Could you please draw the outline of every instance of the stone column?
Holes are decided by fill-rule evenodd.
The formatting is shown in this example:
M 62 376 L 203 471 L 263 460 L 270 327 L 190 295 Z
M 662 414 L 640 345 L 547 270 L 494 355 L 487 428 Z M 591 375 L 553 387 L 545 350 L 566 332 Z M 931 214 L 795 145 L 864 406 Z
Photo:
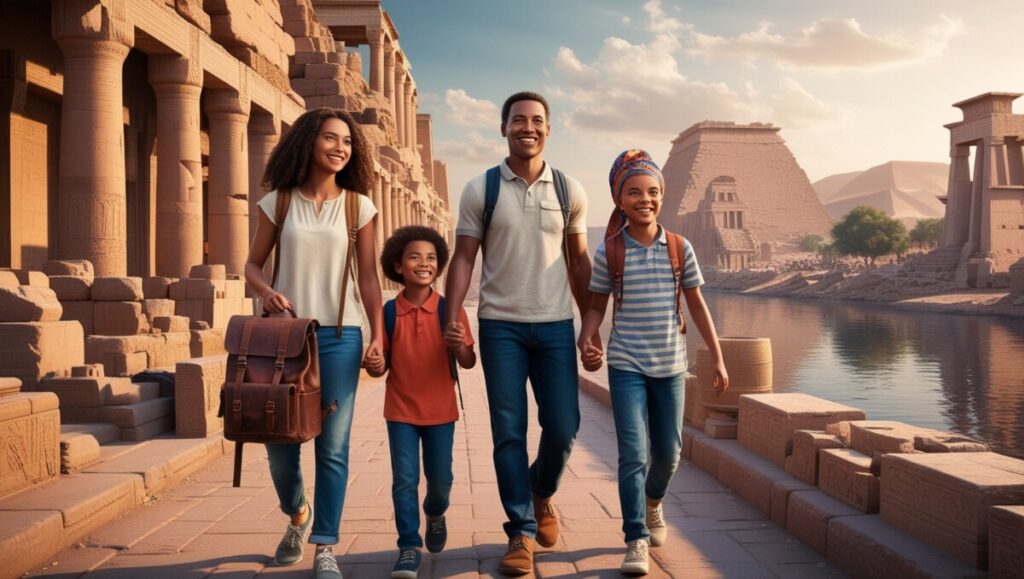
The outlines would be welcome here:
M 202 171 L 200 137 L 200 96 L 202 85 L 202 71 L 197 53 L 193 59 L 172 55 L 154 55 L 149 57 L 149 79 L 156 95 L 157 113 L 157 184 L 156 275 L 172 277 L 187 277 L 191 266 L 203 263 Z
M 395 52 L 393 43 L 388 42 L 385 44 L 384 63 L 384 95 L 387 100 L 393 119 L 395 114 Z
M 382 218 L 381 222 L 385 238 L 389 237 L 393 233 L 392 196 L 392 188 L 390 180 L 383 178 L 382 193 L 382 205 L 381 212 Z
M 394 101 L 395 105 L 395 115 L 398 143 L 399 148 L 405 146 L 405 123 L 406 119 L 404 90 L 406 74 L 404 68 L 401 67 L 396 69 L 396 74 L 395 97 Z
M 417 158 L 419 157 L 418 142 L 418 133 L 417 128 L 418 122 L 417 118 L 418 112 L 418 92 L 413 86 L 413 91 L 411 99 L 411 104 L 409 114 L 410 121 L 409 124 L 410 129 L 409 131 L 411 146 L 412 150 L 417 153 Z
M 262 188 L 262 177 L 271 153 L 280 138 L 280 128 L 277 120 L 272 114 L 258 112 L 251 115 L 248 130 L 249 156 L 248 168 L 249 174 L 249 234 L 250 240 L 255 233 L 258 220 L 258 209 L 256 205 L 265 193 Z
M 369 82 L 371 90 L 378 91 L 376 92 L 384 94 L 384 83 L 383 79 L 384 71 L 384 48 L 383 35 L 382 31 L 368 31 L 370 51 L 370 59 Z
M 125 163 L 123 85 L 122 68 L 134 40 L 134 28 L 126 18 L 123 2 L 111 2 L 101 7 L 93 1 L 81 0 L 54 1 L 52 8 L 52 33 L 64 55 L 59 173 L 58 257 L 62 259 L 89 259 L 98 276 L 127 276 L 126 174 Z
M 404 90 L 404 103 L 403 101 L 405 115 L 404 122 L 404 145 L 409 148 L 413 148 L 413 139 L 411 136 L 415 131 L 415 116 L 414 118 L 412 99 L 413 88 L 411 76 L 407 75 L 405 79 Z
M 240 92 L 233 90 L 209 90 L 205 101 L 208 121 L 210 146 L 208 194 L 209 244 L 209 264 L 225 264 L 227 274 L 243 275 L 248 250 L 249 230 L 249 216 L 248 125 L 250 101 L 244 90 Z
M 382 247 L 384 242 L 383 213 L 383 204 L 382 200 L 383 192 L 383 175 L 377 173 L 374 177 L 373 181 L 372 200 L 374 205 L 377 209 L 377 214 L 374 225 L 375 230 L 377 251 L 379 252 Z

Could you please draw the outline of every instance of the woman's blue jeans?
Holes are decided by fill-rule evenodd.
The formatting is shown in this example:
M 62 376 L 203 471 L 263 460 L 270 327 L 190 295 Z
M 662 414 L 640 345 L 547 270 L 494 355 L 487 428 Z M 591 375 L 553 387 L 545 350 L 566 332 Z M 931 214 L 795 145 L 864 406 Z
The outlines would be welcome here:
M 479 319 L 479 343 L 488 399 L 493 443 L 493 458 L 498 481 L 499 494 L 508 519 L 503 528 L 510 537 L 521 534 L 536 537 L 537 524 L 533 509 L 532 495 L 548 498 L 557 491 L 561 475 L 568 461 L 580 423 L 575 336 L 573 320 L 542 323 L 524 323 Z M 526 383 L 529 377 L 536 402 L 541 434 L 535 460 L 530 464 L 526 445 L 528 416 Z
M 396 527 L 399 534 L 397 545 L 399 549 L 423 547 L 423 542 L 419 533 L 419 521 L 418 488 L 420 477 L 420 447 L 422 442 L 423 470 L 426 480 L 426 494 L 423 504 L 424 513 L 430 517 L 440 517 L 447 511 L 453 481 L 452 462 L 455 422 L 423 426 L 400 422 L 388 421 L 387 425 L 393 477 L 392 496 L 395 513 Z
M 345 326 L 339 339 L 336 334 L 336 327 L 320 327 L 317 332 L 322 401 L 324 408 L 336 400 L 338 409 L 323 420 L 322 432 L 314 441 L 315 463 L 314 518 L 310 543 L 330 545 L 338 544 L 340 522 L 348 480 L 348 457 L 350 433 L 363 346 L 361 328 Z M 267 444 L 267 451 L 271 475 L 283 512 L 290 515 L 300 512 L 306 499 L 300 461 L 301 444 Z
M 666 495 L 668 486 L 679 464 L 682 444 L 682 427 L 685 374 L 664 378 L 653 378 L 640 373 L 609 367 L 608 372 L 611 398 L 619 452 L 618 469 L 619 492 L 626 543 L 640 538 L 649 539 L 650 533 L 646 525 L 646 510 L 645 497 L 659 502 Z M 648 469 L 648 428 L 650 436 L 650 464 Z

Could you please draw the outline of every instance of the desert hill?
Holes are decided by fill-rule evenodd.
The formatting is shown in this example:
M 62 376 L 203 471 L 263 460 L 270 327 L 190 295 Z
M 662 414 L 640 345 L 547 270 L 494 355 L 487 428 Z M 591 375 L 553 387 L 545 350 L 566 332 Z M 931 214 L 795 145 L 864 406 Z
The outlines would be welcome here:
M 949 166 L 943 163 L 906 161 L 891 161 L 861 172 L 846 173 L 830 176 L 813 183 L 814 189 L 829 215 L 834 219 L 838 220 L 855 207 L 865 205 L 877 208 L 911 226 L 919 220 L 925 218 L 941 218 L 944 214 L 944 205 L 936 198 L 946 194 Z

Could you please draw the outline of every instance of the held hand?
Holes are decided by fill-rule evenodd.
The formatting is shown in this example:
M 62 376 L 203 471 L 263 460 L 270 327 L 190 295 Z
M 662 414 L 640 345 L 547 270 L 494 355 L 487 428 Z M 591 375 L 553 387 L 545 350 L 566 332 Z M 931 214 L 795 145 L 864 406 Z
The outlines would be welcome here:
M 386 363 L 383 354 L 383 348 L 379 342 L 371 342 L 362 362 L 362 366 L 366 369 L 368 374 L 373 377 L 379 377 L 383 375 L 386 369 Z
M 585 370 L 593 372 L 601 368 L 603 359 L 603 351 L 598 347 L 594 346 L 592 342 L 585 342 L 581 351 L 581 361 Z
M 269 291 L 262 297 L 264 311 L 275 314 L 294 309 L 293 308 L 288 299 L 281 293 L 273 291 Z
M 720 395 L 728 389 L 729 385 L 729 379 L 727 371 L 723 362 L 717 362 L 715 370 L 715 376 L 713 382 L 713 387 L 716 393 L 716 396 Z
M 461 323 L 462 322 L 455 321 L 450 323 L 445 327 L 444 336 L 444 340 L 446 345 L 449 350 L 454 351 L 458 349 L 464 343 L 465 337 L 465 329 Z

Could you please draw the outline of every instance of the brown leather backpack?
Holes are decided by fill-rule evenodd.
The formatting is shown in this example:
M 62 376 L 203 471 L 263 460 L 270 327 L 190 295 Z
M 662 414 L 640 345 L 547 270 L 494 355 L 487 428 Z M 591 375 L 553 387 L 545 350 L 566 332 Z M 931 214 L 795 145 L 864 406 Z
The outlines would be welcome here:
M 222 389 L 220 412 L 224 419 L 224 437 L 235 442 L 234 486 L 240 486 L 242 446 L 245 442 L 268 443 L 301 443 L 320 435 L 322 418 L 336 407 L 333 402 L 326 410 L 322 408 L 316 332 L 319 323 L 312 319 L 294 317 L 234 316 L 230 320 L 225 337 L 225 347 L 228 353 L 226 381 Z

